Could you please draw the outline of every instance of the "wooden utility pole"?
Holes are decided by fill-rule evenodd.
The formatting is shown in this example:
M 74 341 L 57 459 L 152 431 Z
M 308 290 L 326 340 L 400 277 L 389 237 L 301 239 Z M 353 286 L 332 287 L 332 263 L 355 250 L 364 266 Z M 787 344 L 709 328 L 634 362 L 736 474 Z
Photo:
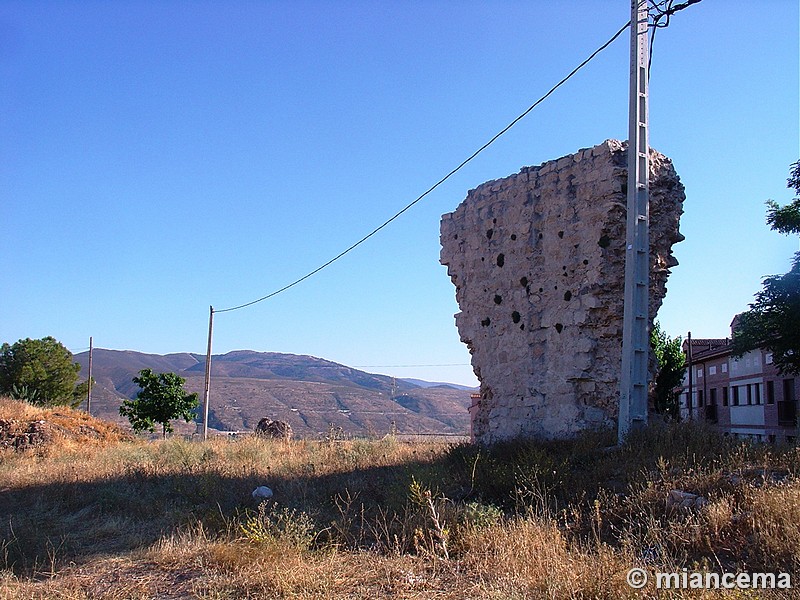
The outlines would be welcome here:
M 649 301 L 649 169 L 648 112 L 648 29 L 649 21 L 648 0 L 631 0 L 631 36 L 627 198 L 626 247 L 622 363 L 619 411 L 618 440 L 622 444 L 632 428 L 646 424 L 648 416 Z
M 211 366 L 212 338 L 214 309 L 210 305 L 210 310 L 208 336 L 207 353 L 206 357 L 204 390 L 203 409 L 203 424 L 202 437 L 204 441 L 208 438 L 208 425 L 209 403 L 210 388 Z
M 90 335 L 90 341 L 88 363 L 87 398 L 87 413 L 91 416 L 91 407 L 92 385 L 93 351 L 93 339 Z

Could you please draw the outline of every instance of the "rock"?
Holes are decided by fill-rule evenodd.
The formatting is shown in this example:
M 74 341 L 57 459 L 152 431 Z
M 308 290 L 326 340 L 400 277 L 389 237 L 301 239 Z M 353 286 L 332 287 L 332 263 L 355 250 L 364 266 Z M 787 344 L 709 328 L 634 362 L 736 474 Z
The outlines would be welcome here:
M 695 494 L 678 490 L 671 490 L 668 495 L 666 501 L 666 507 L 668 512 L 676 510 L 684 510 L 699 509 L 703 507 L 708 503 L 707 499 L 702 496 Z
M 621 362 L 625 257 L 627 149 L 624 143 L 610 139 L 594 148 L 535 167 L 526 167 L 514 175 L 486 183 L 471 191 L 453 213 L 443 215 L 441 223 L 441 263 L 447 265 L 461 313 L 454 315 L 461 339 L 471 351 L 473 368 L 481 383 L 480 399 L 473 411 L 473 435 L 482 444 L 518 437 L 568 438 L 583 430 L 616 426 Z M 684 199 L 683 187 L 669 159 L 650 150 L 650 290 L 649 317 L 651 324 L 666 292 L 666 280 L 675 261 L 670 248 L 682 239 L 678 227 Z
M 0 448 L 13 448 L 20 451 L 41 447 L 53 441 L 56 427 L 44 420 L 38 420 L 27 422 L 0 419 Z
M 293 434 L 292 429 L 290 424 L 284 421 L 272 420 L 268 418 L 262 418 L 259 422 L 255 429 L 255 434 L 276 439 L 291 440 Z
M 273 491 L 269 487 L 265 486 L 258 486 L 252 493 L 252 497 L 257 500 L 265 500 L 269 499 L 273 497 Z

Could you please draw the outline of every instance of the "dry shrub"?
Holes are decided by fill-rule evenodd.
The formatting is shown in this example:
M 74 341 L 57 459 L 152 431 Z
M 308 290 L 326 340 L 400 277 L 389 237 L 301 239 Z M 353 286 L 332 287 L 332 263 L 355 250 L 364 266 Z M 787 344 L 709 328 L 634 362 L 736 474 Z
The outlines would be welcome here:
M 463 561 L 467 569 L 480 577 L 487 589 L 514 597 L 587 598 L 615 598 L 624 594 L 624 574 L 630 564 L 630 557 L 605 545 L 590 547 L 568 541 L 554 521 L 537 517 L 519 517 L 508 522 L 475 531 L 471 539 L 462 541 L 467 548 Z
M 753 538 L 753 545 L 766 566 L 777 567 L 790 571 L 797 571 L 800 566 L 800 482 L 794 481 L 788 484 L 762 487 L 751 490 L 748 496 L 752 511 L 742 516 L 752 522 Z
M 26 402 L 3 397 L 0 400 L 0 449 L 5 452 L 34 450 L 39 455 L 57 456 L 65 452 L 84 451 L 88 447 L 103 447 L 131 439 L 130 435 L 117 425 L 95 418 L 84 412 L 65 407 L 46 408 L 34 406 Z

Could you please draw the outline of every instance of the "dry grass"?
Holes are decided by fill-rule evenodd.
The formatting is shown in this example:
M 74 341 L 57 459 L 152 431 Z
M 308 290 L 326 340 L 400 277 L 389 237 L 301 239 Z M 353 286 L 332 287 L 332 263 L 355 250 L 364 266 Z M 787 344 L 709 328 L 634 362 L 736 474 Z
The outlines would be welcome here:
M 607 448 L 608 438 L 597 433 L 573 442 L 508 444 L 490 449 L 395 441 L 279 442 L 258 439 L 150 442 L 88 435 L 86 444 L 76 435 L 55 437 L 40 451 L 0 450 L 0 598 L 380 598 L 463 598 L 788 597 L 786 592 L 731 595 L 723 591 L 632 591 L 624 575 L 634 566 L 654 571 L 797 571 L 800 558 L 800 456 L 796 449 L 741 445 L 696 427 L 650 428 L 622 448 Z M 61 409 L 57 414 L 0 399 L 0 419 L 19 421 L 62 418 L 58 426 L 77 433 L 87 417 Z M 673 488 L 703 495 L 709 502 L 699 509 L 681 510 L 666 506 L 666 498 Z M 249 493 L 258 485 L 268 485 L 276 492 L 272 502 L 258 506 Z

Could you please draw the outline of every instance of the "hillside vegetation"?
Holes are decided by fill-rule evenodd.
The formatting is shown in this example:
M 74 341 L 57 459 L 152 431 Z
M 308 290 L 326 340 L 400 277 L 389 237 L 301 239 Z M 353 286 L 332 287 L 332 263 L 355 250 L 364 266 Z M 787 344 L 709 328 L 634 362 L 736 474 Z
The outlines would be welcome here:
M 665 571 L 698 570 L 796 573 L 800 556 L 800 458 L 797 449 L 743 445 L 694 426 L 653 427 L 637 433 L 626 446 L 607 448 L 613 436 L 597 433 L 569 442 L 508 444 L 486 449 L 460 444 L 402 443 L 390 437 L 375 441 L 272 441 L 252 437 L 191 442 L 175 438 L 160 443 L 126 438 L 123 434 L 93 435 L 105 426 L 85 415 L 64 410 L 48 413 L 5 399 L 0 402 L 0 418 L 6 422 L 51 421 L 86 440 L 64 434 L 32 447 L 8 445 L 0 451 L 0 598 L 20 598 L 459 598 L 787 597 L 785 593 L 766 590 L 731 597 L 722 591 L 630 590 L 625 577 L 631 567 Z M 671 492 L 695 493 L 707 500 L 685 508 L 670 503 Z M 250 493 L 263 484 L 273 489 L 274 497 L 259 504 Z

